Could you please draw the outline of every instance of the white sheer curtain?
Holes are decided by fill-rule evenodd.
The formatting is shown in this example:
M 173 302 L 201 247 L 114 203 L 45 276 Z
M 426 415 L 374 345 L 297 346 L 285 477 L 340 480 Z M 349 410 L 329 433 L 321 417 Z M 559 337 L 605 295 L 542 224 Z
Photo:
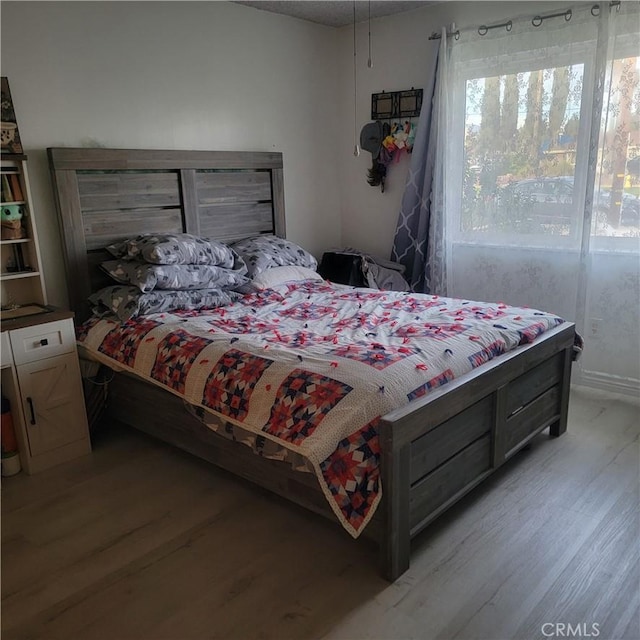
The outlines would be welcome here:
M 427 271 L 426 290 L 435 294 L 446 295 L 448 290 L 447 279 L 447 269 L 440 266 L 447 264 L 446 231 L 447 225 L 446 204 L 447 192 L 446 188 L 448 168 L 445 160 L 448 140 L 448 133 L 451 129 L 453 121 L 450 106 L 449 78 L 451 74 L 450 55 L 451 46 L 447 36 L 447 30 L 443 27 L 441 35 L 441 43 L 439 54 L 438 74 L 435 87 L 434 102 L 438 107 L 437 113 L 433 116 L 435 120 L 434 127 L 446 133 L 438 135 L 435 153 L 436 157 L 433 173 L 433 182 L 430 195 L 434 212 L 430 221 L 430 236 L 426 251 L 426 257 L 429 267 Z
M 462 32 L 458 41 L 449 38 L 445 99 L 438 116 L 444 135 L 442 195 L 445 215 L 439 228 L 434 228 L 437 273 L 435 280 L 444 284 L 440 292 L 454 297 L 500 301 L 549 310 L 575 322 L 587 340 L 581 373 L 584 382 L 637 389 L 640 378 L 640 342 L 638 338 L 640 215 L 638 167 L 640 152 L 639 14 L 637 2 L 618 5 L 601 4 L 544 20 L 538 28 L 532 25 L 532 15 L 512 19 L 511 28 L 490 29 L 483 37 L 475 32 Z M 556 4 L 554 14 L 564 10 Z

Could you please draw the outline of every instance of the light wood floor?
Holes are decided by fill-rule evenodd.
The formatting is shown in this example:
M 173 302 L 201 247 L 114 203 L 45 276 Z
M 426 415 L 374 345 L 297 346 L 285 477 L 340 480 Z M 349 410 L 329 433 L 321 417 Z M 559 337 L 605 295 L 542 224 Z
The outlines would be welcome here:
M 22 474 L 2 481 L 2 639 L 95 639 L 298 638 L 543 639 L 542 624 L 580 624 L 578 638 L 639 640 L 640 595 L 638 406 L 604 394 L 573 389 L 568 434 L 554 441 L 542 434 L 531 447 L 427 530 L 413 547 L 411 569 L 392 586 L 377 576 L 376 551 L 370 544 L 354 541 L 336 525 L 258 490 L 213 467 L 134 432 L 113 428 L 99 437 L 90 456 L 33 477 Z M 550 638 L 557 627 L 543 627 Z

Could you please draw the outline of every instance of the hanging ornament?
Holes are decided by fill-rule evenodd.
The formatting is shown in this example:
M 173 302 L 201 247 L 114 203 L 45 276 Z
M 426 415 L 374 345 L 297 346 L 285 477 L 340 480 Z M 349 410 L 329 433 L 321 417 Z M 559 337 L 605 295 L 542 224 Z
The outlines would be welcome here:
M 353 2 L 353 67 L 354 89 L 354 135 L 355 141 L 353 155 L 357 158 L 360 154 L 360 148 L 358 144 L 356 136 L 357 136 L 357 62 L 356 39 L 356 4 L 355 0 Z
M 371 50 L 371 0 L 369 0 L 368 5 L 368 60 L 367 65 L 369 69 L 373 68 L 373 64 Z

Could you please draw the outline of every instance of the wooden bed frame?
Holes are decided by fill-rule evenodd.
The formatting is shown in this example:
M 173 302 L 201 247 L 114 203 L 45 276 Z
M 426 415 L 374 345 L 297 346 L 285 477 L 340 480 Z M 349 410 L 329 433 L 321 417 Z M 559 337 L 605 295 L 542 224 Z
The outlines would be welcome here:
M 383 500 L 365 534 L 379 541 L 383 576 L 393 581 L 409 568 L 411 539 L 493 472 L 547 426 L 554 437 L 566 431 L 570 376 L 575 331 L 573 323 L 566 323 L 539 337 L 536 341 L 497 358 L 470 373 L 384 416 L 380 424 Z M 48 153 L 64 245 L 71 306 L 79 322 L 88 317 L 87 296 L 108 282 L 96 266 L 107 257 L 104 247 L 114 241 L 145 232 L 186 232 L 228 240 L 264 233 L 285 234 L 282 155 L 275 153 L 51 148 Z M 181 399 L 158 387 L 125 374 L 117 374 L 110 386 L 109 412 L 117 419 L 175 445 L 312 510 L 335 519 L 314 475 L 293 470 L 286 464 L 257 456 L 247 447 L 217 435 L 184 410 Z

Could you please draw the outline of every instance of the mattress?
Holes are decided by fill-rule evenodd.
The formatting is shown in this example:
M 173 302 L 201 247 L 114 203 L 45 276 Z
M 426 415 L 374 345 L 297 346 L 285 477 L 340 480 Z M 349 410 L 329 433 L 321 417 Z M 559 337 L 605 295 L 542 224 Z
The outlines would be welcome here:
M 538 310 L 427 295 L 334 286 L 324 281 L 307 280 L 287 283 L 242 297 L 231 305 L 209 310 L 151 314 L 124 323 L 108 318 L 93 318 L 79 328 L 78 343 L 93 357 L 114 368 L 131 372 L 182 397 L 198 412 L 216 417 L 210 421 L 238 440 L 223 424 L 236 426 L 244 433 L 256 436 L 249 444 L 268 441 L 292 453 L 297 465 L 313 470 L 336 517 L 350 534 L 357 538 L 371 518 L 381 499 L 377 424 L 382 416 L 535 338 L 564 321 L 558 316 Z

